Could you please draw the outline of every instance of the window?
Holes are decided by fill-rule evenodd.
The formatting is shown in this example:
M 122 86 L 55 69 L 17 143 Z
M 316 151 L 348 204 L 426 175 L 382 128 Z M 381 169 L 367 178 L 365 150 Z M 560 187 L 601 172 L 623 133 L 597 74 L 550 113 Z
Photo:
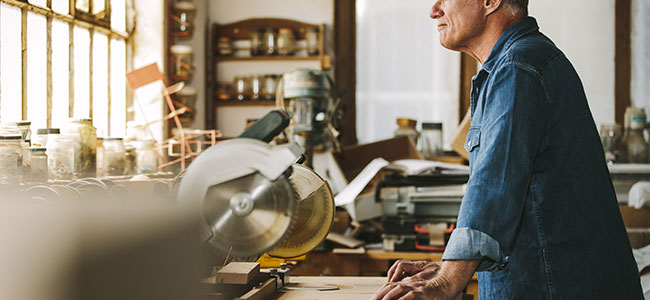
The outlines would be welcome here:
M 444 145 L 449 144 L 459 123 L 460 54 L 445 49 L 439 45 L 435 22 L 428 17 L 433 1 L 425 0 L 357 0 L 357 67 L 357 92 L 356 96 L 357 114 L 357 133 L 360 144 L 392 137 L 396 127 L 395 118 L 404 117 L 418 120 L 418 124 L 425 122 L 443 122 Z
M 127 65 L 126 44 L 126 0 L 40 0 L 18 1 L 0 0 L 0 43 L 0 123 L 24 120 L 32 121 L 32 129 L 64 126 L 70 118 L 91 118 L 99 136 L 124 136 L 125 132 L 127 95 L 125 77 Z

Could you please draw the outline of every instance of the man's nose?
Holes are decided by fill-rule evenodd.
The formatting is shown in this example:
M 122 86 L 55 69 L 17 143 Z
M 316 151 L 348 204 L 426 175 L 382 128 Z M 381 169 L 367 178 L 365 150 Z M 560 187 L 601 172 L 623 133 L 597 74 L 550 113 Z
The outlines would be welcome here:
M 444 13 L 441 8 L 441 4 L 442 0 L 437 0 L 433 6 L 431 10 L 430 16 L 432 19 L 436 19 L 441 18 L 444 14 Z

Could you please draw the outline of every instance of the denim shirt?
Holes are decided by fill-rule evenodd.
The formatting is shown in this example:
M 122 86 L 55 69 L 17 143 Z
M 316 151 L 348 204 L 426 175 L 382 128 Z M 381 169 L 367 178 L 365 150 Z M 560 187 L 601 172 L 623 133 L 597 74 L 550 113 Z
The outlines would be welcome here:
M 535 19 L 528 16 L 506 30 L 495 45 L 489 57 L 473 80 L 471 95 L 471 126 L 464 145 L 470 156 L 470 177 L 460 210 L 457 223 L 443 256 L 443 260 L 481 260 L 478 270 L 480 299 L 608 299 L 643 299 L 638 272 L 622 220 L 597 130 L 579 77 L 567 57 L 540 31 Z

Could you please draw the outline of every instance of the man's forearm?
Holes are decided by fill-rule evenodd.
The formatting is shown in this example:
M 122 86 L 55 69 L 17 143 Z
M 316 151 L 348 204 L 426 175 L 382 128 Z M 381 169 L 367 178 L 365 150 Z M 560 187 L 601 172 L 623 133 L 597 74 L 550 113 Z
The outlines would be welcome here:
M 462 260 L 454 261 L 449 260 L 443 262 L 440 271 L 432 280 L 435 284 L 440 286 L 444 292 L 448 292 L 448 297 L 453 297 L 459 294 L 467 285 L 478 267 L 480 260 L 466 261 Z

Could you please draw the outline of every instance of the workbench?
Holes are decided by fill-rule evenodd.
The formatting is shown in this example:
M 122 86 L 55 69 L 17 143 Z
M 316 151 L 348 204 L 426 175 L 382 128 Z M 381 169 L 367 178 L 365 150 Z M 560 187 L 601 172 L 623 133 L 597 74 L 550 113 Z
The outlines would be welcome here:
M 283 300 L 328 300 L 333 299 L 358 300 L 368 300 L 386 281 L 386 277 L 335 277 L 313 276 L 292 276 L 289 282 L 313 285 L 333 285 L 338 287 L 338 290 L 326 291 L 302 290 L 295 290 L 284 292 L 277 292 L 276 297 L 270 299 Z

